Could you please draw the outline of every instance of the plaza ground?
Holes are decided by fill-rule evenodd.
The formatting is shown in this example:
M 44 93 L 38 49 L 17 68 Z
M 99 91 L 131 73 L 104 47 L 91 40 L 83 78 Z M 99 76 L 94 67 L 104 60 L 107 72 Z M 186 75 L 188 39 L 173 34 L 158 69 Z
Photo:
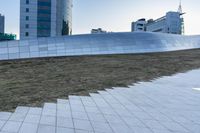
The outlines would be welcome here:
M 195 50 L 190 50 L 174 52 L 157 53 L 149 54 L 138 54 L 116 55 L 83 56 L 81 57 L 61 57 L 51 58 L 29 59 L 22 60 L 0 61 L 0 111 L 13 111 L 18 106 L 42 106 L 44 102 L 56 102 L 56 98 L 66 98 L 70 95 L 87 95 L 92 92 L 106 88 L 125 86 L 141 81 L 148 81 L 163 76 L 171 75 L 176 73 L 185 72 L 193 69 L 200 68 L 200 48 Z

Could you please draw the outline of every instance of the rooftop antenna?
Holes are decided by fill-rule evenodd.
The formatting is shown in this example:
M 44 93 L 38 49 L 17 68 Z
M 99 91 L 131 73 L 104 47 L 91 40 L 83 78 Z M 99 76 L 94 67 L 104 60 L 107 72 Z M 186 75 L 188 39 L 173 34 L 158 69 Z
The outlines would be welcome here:
M 183 14 L 182 7 L 182 1 L 180 0 L 178 11 L 180 14 Z
M 181 29 L 180 34 L 184 34 L 185 33 L 184 20 L 183 15 L 185 14 L 182 9 L 182 0 L 180 0 L 178 11 L 179 15 L 180 13 L 181 23 Z

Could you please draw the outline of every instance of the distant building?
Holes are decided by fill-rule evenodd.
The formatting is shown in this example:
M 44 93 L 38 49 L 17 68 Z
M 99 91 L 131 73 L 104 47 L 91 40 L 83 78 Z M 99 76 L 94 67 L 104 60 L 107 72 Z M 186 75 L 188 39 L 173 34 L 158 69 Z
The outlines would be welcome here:
M 72 0 L 20 0 L 20 39 L 27 39 L 41 37 L 49 37 L 65 35 L 71 35 L 72 33 Z
M 99 28 L 97 29 L 93 29 L 91 30 L 91 34 L 96 34 L 103 33 L 107 33 L 107 31 L 103 30 L 101 29 L 103 28 Z
M 167 12 L 165 16 L 157 19 L 155 20 L 151 19 L 147 21 L 145 19 L 141 19 L 137 21 L 132 23 L 132 32 L 135 31 L 140 31 L 157 32 L 165 33 L 176 34 L 184 34 L 184 19 L 180 16 L 184 15 L 179 13 L 180 12 Z
M 157 32 L 165 33 L 176 34 L 184 34 L 184 18 L 182 17 L 184 13 L 182 13 L 182 11 L 181 2 L 178 11 L 176 12 L 171 11 L 166 13 L 166 15 L 162 17 L 155 20 L 151 19 L 147 21 L 143 18 L 144 19 L 139 19 L 138 21 L 134 22 L 132 22 L 132 32 L 135 31 L 140 31 Z
M 132 31 L 146 31 L 146 22 L 147 24 L 146 19 L 142 18 L 144 19 L 139 19 L 138 21 L 134 22 L 132 22 Z
M 146 25 L 146 31 L 155 32 L 167 33 L 176 34 L 182 34 L 185 32 L 183 31 L 182 30 L 183 19 L 179 16 L 181 16 L 179 12 L 169 12 L 166 14 L 167 15 L 163 17 L 153 21 L 148 21 Z
M 4 28 L 5 24 L 5 17 L 4 16 L 0 14 L 0 33 L 4 33 L 4 32 L 5 26 Z
M 16 35 L 12 34 L 6 34 L 5 31 L 5 16 L 4 16 L 0 14 L 0 41 L 7 41 L 12 40 L 16 40 Z

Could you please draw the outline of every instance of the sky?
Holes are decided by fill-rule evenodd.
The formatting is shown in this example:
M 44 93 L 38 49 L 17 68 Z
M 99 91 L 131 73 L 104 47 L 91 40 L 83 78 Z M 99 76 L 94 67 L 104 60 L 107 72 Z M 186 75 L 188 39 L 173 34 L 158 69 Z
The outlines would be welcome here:
M 171 11 L 178 11 L 179 1 L 181 0 L 73 0 L 73 34 L 81 34 L 90 33 L 91 29 L 96 28 L 102 28 L 107 31 L 118 32 L 126 32 L 131 30 L 131 22 L 136 20 L 142 18 L 150 19 L 151 18 L 155 19 L 164 16 L 166 12 Z M 200 0 L 182 0 L 182 5 L 183 11 L 187 13 L 184 15 L 185 21 L 185 34 L 188 35 L 200 34 L 200 28 L 198 27 L 200 23 L 200 19 L 199 15 L 200 11 L 199 4 L 200 6 Z M 5 29 L 6 33 L 13 33 L 19 35 L 19 13 L 20 3 L 19 5 L 20 0 L 0 0 L 0 13 L 6 16 L 6 20 L 5 25 L 6 25 Z

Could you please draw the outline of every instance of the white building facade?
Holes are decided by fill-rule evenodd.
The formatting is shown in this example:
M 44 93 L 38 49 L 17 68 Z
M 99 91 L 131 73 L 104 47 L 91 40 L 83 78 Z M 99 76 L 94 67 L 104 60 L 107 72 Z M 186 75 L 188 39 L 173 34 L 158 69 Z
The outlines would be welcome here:
M 169 12 L 166 14 L 167 15 L 163 17 L 153 21 L 147 22 L 146 29 L 146 31 L 153 32 L 169 33 L 174 34 L 183 34 L 182 27 L 183 18 L 181 18 L 181 16 L 179 12 Z
M 142 18 L 144 19 L 139 19 L 138 21 L 134 22 L 132 22 L 132 31 L 145 31 L 146 29 L 146 22 L 147 24 L 146 19 Z
M 5 25 L 5 17 L 4 16 L 0 14 L 0 33 L 4 33 Z
M 141 19 L 137 21 L 132 23 L 132 31 L 140 31 L 157 32 L 163 33 L 176 34 L 184 34 L 184 20 L 182 16 L 183 14 L 178 13 L 180 12 L 167 12 L 165 16 L 155 20 L 151 19 L 147 21 L 145 19 Z
M 49 37 L 65 35 L 71 35 L 72 33 L 72 0 L 20 0 L 20 39 L 28 39 L 40 37 Z

